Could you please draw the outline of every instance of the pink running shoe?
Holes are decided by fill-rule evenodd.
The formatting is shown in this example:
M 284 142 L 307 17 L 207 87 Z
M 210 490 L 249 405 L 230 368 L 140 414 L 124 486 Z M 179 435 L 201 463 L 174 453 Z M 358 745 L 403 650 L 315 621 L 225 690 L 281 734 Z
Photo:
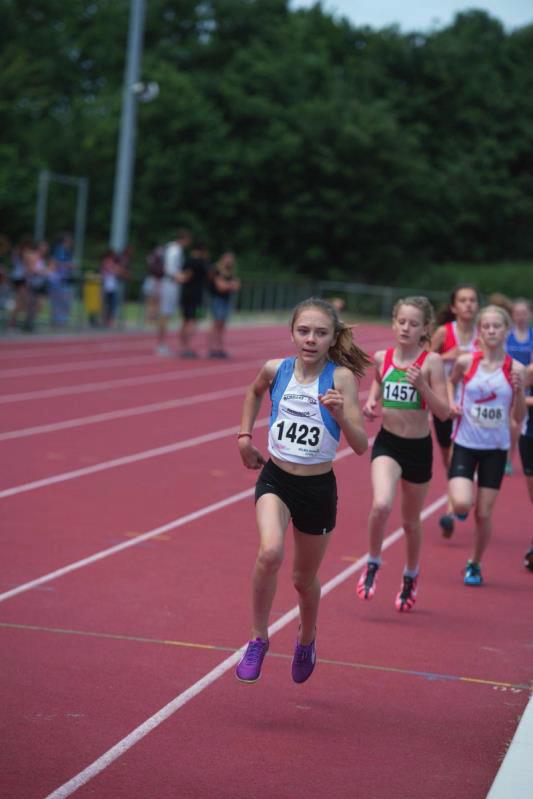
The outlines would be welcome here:
M 401 612 L 412 610 L 415 604 L 417 595 L 417 591 L 418 577 L 414 578 L 404 574 L 401 589 L 396 598 L 395 603 L 396 609 Z
M 249 641 L 247 647 L 243 656 L 237 665 L 235 673 L 238 680 L 247 683 L 254 683 L 260 678 L 262 664 L 269 647 L 269 641 L 259 638 Z
M 371 562 L 367 564 L 360 577 L 357 584 L 357 594 L 360 599 L 365 600 L 370 600 L 374 596 L 376 588 L 377 574 L 380 565 Z

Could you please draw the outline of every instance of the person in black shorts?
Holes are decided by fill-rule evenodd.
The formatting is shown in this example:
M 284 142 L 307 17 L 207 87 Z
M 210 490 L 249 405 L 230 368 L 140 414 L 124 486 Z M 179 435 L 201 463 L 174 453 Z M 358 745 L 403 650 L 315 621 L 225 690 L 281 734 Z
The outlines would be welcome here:
M 478 348 L 478 339 L 476 327 L 476 317 L 479 307 L 479 294 L 476 288 L 467 282 L 456 285 L 450 295 L 449 304 L 437 313 L 437 328 L 432 337 L 430 345 L 431 350 L 439 353 L 443 360 L 446 376 L 449 377 L 455 361 L 461 352 L 472 351 Z M 452 448 L 452 432 L 453 422 L 451 417 L 443 421 L 434 416 L 434 429 L 444 466 L 448 470 Z M 453 513 L 450 499 L 445 514 L 440 517 L 439 523 L 443 537 L 448 538 L 453 534 L 456 517 Z
M 410 611 L 414 606 L 417 595 L 420 556 L 422 537 L 420 514 L 432 474 L 432 442 L 429 427 L 429 411 L 442 420 L 446 419 L 449 413 L 443 363 L 439 354 L 428 352 L 426 346 L 433 319 L 433 309 L 426 297 L 408 297 L 397 302 L 393 311 L 393 330 L 396 336 L 396 346 L 376 353 L 374 357 L 376 372 L 363 413 L 371 421 L 379 416 L 378 404 L 381 400 L 383 425 L 375 440 L 372 452 L 372 469 L 373 502 L 368 524 L 369 536 L 369 558 L 357 584 L 357 596 L 363 600 L 369 600 L 374 596 L 378 571 L 381 566 L 381 553 L 386 524 L 391 511 L 397 488 L 401 481 L 402 503 L 402 516 L 406 547 L 406 562 L 400 591 L 396 597 L 395 606 L 398 611 Z
M 206 244 L 202 241 L 197 241 L 193 244 L 190 254 L 185 261 L 182 273 L 182 282 L 180 302 L 182 317 L 182 322 L 179 334 L 181 349 L 180 354 L 182 358 L 197 358 L 197 352 L 191 348 L 191 343 L 196 330 L 198 318 L 202 305 L 205 284 L 210 267 L 208 250 Z
M 246 393 L 238 442 L 241 459 L 248 469 L 263 468 L 256 485 L 256 519 L 260 537 L 260 545 L 253 573 L 252 603 L 253 607 L 252 636 L 236 669 L 236 678 L 251 684 L 259 678 L 264 657 L 268 649 L 268 623 L 284 553 L 286 531 L 292 520 L 294 539 L 293 582 L 299 597 L 300 623 L 292 665 L 292 679 L 300 684 L 310 677 L 316 662 L 316 627 L 320 598 L 320 585 L 317 574 L 336 522 L 337 490 L 332 465 L 342 430 L 349 446 L 359 455 L 366 451 L 368 443 L 358 402 L 357 384 L 354 376 L 361 377 L 370 360 L 353 342 L 351 329 L 339 320 L 336 310 L 328 302 L 313 298 L 299 304 L 293 313 L 291 332 L 296 352 L 295 357 L 267 361 Z M 263 397 L 268 390 L 272 401 L 268 445 L 270 459 L 267 464 L 260 451 L 252 442 L 252 431 Z
M 473 508 L 475 522 L 471 556 L 467 562 L 464 574 L 464 584 L 471 587 L 480 586 L 484 583 L 481 565 L 492 535 L 492 515 L 504 474 L 510 440 L 510 422 L 512 418 L 518 426 L 522 424 L 526 415 L 526 403 L 524 391 L 525 366 L 510 357 L 504 350 L 505 339 L 512 323 L 505 309 L 499 306 L 489 305 L 481 310 L 477 318 L 481 347 L 478 352 L 461 354 L 454 364 L 448 385 L 451 414 L 454 419 L 453 450 L 448 476 L 449 495 L 454 513 L 464 519 Z M 474 481 L 477 470 L 477 487 Z

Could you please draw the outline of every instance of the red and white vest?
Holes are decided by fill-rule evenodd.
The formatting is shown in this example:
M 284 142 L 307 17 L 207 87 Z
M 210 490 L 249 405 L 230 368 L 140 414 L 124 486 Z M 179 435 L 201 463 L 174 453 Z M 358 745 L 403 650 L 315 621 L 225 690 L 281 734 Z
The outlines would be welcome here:
M 472 336 L 467 344 L 461 344 L 458 337 L 457 330 L 457 321 L 452 321 L 444 325 L 446 333 L 444 341 L 439 351 L 441 355 L 458 347 L 461 353 L 474 352 L 479 346 L 478 332 L 475 328 Z M 448 378 L 453 367 L 453 361 L 444 361 L 444 366 L 446 375 Z
M 462 446 L 477 450 L 497 449 L 508 450 L 510 445 L 510 434 L 509 427 L 510 411 L 513 398 L 513 391 L 511 383 L 512 357 L 506 355 L 503 365 L 495 371 L 489 372 L 484 369 L 481 363 L 484 356 L 484 352 L 475 352 L 470 369 L 464 376 L 460 389 L 459 403 L 462 408 L 462 415 L 456 420 L 453 435 L 454 442 Z

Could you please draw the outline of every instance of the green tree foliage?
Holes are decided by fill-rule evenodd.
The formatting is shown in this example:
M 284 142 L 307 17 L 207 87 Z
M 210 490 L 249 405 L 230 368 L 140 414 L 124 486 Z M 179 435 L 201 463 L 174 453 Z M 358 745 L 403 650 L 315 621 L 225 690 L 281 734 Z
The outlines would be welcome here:
M 169 236 L 178 224 L 188 224 L 209 238 L 215 251 L 231 245 L 253 263 L 319 276 L 391 280 L 408 265 L 441 260 L 482 261 L 533 256 L 533 25 L 508 34 L 497 20 L 478 10 L 460 14 L 448 28 L 423 35 L 356 27 L 327 15 L 318 4 L 309 10 L 291 11 L 286 0 L 213 0 L 209 2 L 149 0 L 142 76 L 160 83 L 158 100 L 139 106 L 136 169 L 131 228 L 132 240 L 145 249 Z M 38 169 L 46 167 L 56 172 L 91 177 L 88 235 L 95 241 L 106 241 L 109 228 L 129 10 L 129 0 L 0 0 L 2 24 L 0 31 L 0 205 L 3 229 L 17 237 L 32 227 Z M 51 216 L 58 229 L 72 216 L 72 197 L 59 190 L 53 199 Z

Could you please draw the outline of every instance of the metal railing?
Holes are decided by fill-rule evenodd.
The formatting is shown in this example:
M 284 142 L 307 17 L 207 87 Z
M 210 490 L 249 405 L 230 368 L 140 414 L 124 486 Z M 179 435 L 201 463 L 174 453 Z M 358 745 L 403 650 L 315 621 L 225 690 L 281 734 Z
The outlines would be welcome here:
M 297 303 L 310 296 L 316 296 L 328 299 L 335 297 L 343 300 L 346 312 L 353 315 L 371 318 L 389 319 L 395 302 L 402 297 L 422 292 L 436 307 L 447 301 L 448 293 L 443 291 L 430 291 L 418 292 L 416 288 L 381 286 L 355 282 L 302 280 L 295 281 L 248 277 L 244 277 L 234 305 L 235 311 L 254 314 L 290 311 Z M 45 294 L 39 298 L 40 309 L 30 322 L 27 309 L 20 312 L 16 327 L 29 332 L 74 331 L 103 328 L 99 279 L 98 275 L 86 275 L 81 279 L 77 279 L 73 286 L 73 296 L 68 320 L 63 325 L 56 325 L 52 316 L 50 299 Z M 120 301 L 115 325 L 117 329 L 141 329 L 146 326 L 145 308 L 142 290 L 142 281 L 133 279 L 122 284 Z M 0 335 L 8 330 L 16 296 L 10 286 L 4 284 L 0 289 Z M 206 298 L 203 315 L 208 315 L 208 299 Z

